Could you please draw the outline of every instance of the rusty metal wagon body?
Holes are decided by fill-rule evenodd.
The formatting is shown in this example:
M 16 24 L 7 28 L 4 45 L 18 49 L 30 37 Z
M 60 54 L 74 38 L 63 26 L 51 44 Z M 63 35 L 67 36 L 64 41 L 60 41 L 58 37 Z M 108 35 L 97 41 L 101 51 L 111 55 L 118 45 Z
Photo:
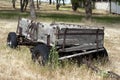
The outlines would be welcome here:
M 52 24 L 36 22 L 34 21 L 22 18 L 18 21 L 18 25 L 16 33 L 12 32 L 10 32 L 15 34 L 13 35 L 16 35 L 14 40 L 10 40 L 13 38 L 10 39 L 10 34 L 8 34 L 8 38 L 7 41 L 8 45 L 14 48 L 16 48 L 18 44 L 19 45 L 33 46 L 33 48 L 31 48 L 31 52 L 33 52 L 32 57 L 33 59 L 37 53 L 34 52 L 41 51 L 42 55 L 45 56 L 45 61 L 42 62 L 44 63 L 48 58 L 49 52 L 49 48 L 53 46 L 56 46 L 57 50 L 61 56 L 61 54 L 65 54 L 59 58 L 60 60 L 77 56 L 88 54 L 96 53 L 101 51 L 105 51 L 104 44 L 104 29 L 102 26 L 101 28 L 95 27 L 86 26 L 73 24 L 57 23 L 52 23 Z M 43 55 L 46 54 L 48 55 Z M 68 55 L 65 55 L 66 54 Z

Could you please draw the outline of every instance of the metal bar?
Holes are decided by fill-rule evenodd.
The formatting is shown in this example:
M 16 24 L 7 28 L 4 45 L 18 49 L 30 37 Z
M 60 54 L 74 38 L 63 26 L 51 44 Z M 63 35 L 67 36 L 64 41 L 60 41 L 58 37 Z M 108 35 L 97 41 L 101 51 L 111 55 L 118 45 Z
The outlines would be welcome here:
M 99 41 L 98 40 L 99 28 L 96 32 L 96 47 L 98 53 L 98 43 Z
M 16 33 L 18 33 L 19 26 L 20 20 L 20 16 L 18 19 L 18 23 Z
M 22 35 L 22 32 L 23 30 L 20 26 L 19 29 L 19 33 L 17 34 Z
M 89 61 L 83 60 L 83 63 L 87 65 L 89 69 L 90 67 L 91 69 L 92 70 L 96 72 L 96 73 L 100 73 L 104 71 L 102 70 L 93 64 Z M 106 74 L 107 74 L 109 78 L 114 78 L 111 80 L 120 80 L 120 75 L 117 74 L 111 71 L 107 71 Z
M 96 33 L 66 33 L 66 35 L 96 35 Z M 64 35 L 64 33 L 55 33 L 55 35 Z M 98 35 L 104 35 L 104 33 L 98 33 Z
M 101 72 L 103 70 L 101 70 L 97 67 L 92 64 L 91 62 L 84 59 L 83 62 L 83 63 L 87 65 L 88 68 L 90 68 L 97 73 Z
M 66 28 L 64 32 L 63 44 L 62 48 L 64 52 L 65 47 L 66 35 L 68 29 Z
M 70 58 L 83 55 L 88 54 L 95 52 L 97 52 L 97 50 L 91 50 L 93 51 L 89 51 L 80 53 L 75 54 L 62 57 L 59 58 L 59 60 L 67 59 Z M 98 49 L 98 51 L 101 51 L 105 49 L 103 47 L 102 49 Z
M 117 80 L 120 80 L 120 75 L 117 74 L 111 71 L 108 71 L 109 77 L 114 78 Z
M 47 45 L 50 46 L 50 35 L 47 35 Z
M 104 34 L 103 36 L 103 46 L 104 44 Z M 105 30 L 105 29 L 103 26 L 103 31 L 104 29 L 103 34 Z
M 57 35 L 57 39 L 59 39 L 59 35 L 60 31 L 59 27 L 57 27 L 56 32 L 57 32 L 56 37 Z
M 99 29 L 99 30 L 103 31 L 104 29 L 105 28 L 100 29 L 100 28 L 93 29 L 95 28 L 87 28 L 89 29 L 85 28 L 70 28 L 69 31 L 75 31 L 84 30 L 88 30 L 95 31 Z M 63 29 L 65 29 L 64 27 Z M 75 25 L 74 24 L 74 26 L 75 26 Z

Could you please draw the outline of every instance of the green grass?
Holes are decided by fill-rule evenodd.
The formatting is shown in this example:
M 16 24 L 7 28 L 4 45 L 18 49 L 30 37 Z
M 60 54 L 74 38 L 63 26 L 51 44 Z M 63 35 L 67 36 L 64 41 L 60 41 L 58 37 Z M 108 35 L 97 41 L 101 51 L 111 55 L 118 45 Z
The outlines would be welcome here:
M 3 19 L 16 19 L 17 17 L 17 20 L 19 16 L 26 17 L 30 15 L 26 12 L 24 13 L 18 12 L 20 11 L 9 10 L 5 10 L 3 11 L 4 10 L 0 11 L 0 18 Z
M 86 15 L 82 15 L 68 14 L 54 13 L 37 13 L 37 19 L 39 19 L 44 21 L 48 20 L 46 21 L 54 21 L 69 22 L 81 22 L 83 18 L 84 20 L 85 16 Z M 22 13 L 18 11 L 12 10 L 6 10 L 8 11 L 3 10 L 1 11 L 0 12 L 0 18 L 3 19 L 18 19 L 19 15 L 21 17 L 26 17 L 24 18 L 29 17 L 30 17 L 30 16 L 29 12 L 26 12 Z M 115 16 L 111 15 L 111 16 L 108 15 L 104 16 L 106 15 L 102 16 L 95 16 L 94 14 L 92 18 L 93 22 L 95 22 L 93 21 L 100 23 L 120 23 L 120 16 L 118 15 L 119 16 Z
M 63 14 L 57 14 L 53 13 L 55 14 L 51 13 L 53 14 L 43 13 L 41 14 L 36 15 L 38 16 L 38 18 L 48 19 L 56 21 L 69 22 L 78 22 L 82 20 L 83 17 L 84 19 L 84 16 L 73 15 Z
M 96 16 L 93 16 L 93 19 L 98 22 L 103 23 L 120 23 L 120 16 L 98 16 L 100 17 Z

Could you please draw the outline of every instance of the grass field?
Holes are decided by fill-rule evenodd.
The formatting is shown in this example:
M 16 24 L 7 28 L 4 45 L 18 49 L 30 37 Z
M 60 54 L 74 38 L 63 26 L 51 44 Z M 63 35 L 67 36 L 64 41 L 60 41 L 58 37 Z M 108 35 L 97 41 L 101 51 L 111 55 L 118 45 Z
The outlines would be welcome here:
M 74 64 L 67 64 L 62 68 L 60 67 L 55 69 L 51 69 L 51 68 L 46 66 L 46 67 L 39 66 L 37 63 L 33 63 L 31 59 L 31 55 L 29 49 L 29 48 L 23 46 L 17 49 L 11 49 L 8 47 L 6 45 L 7 34 L 10 32 L 16 31 L 17 23 L 17 19 L 19 15 L 23 17 L 29 17 L 29 13 L 27 12 L 23 13 L 19 13 L 19 10 L 15 10 L 10 7 L 11 6 L 6 4 L 9 4 L 4 1 L 5 0 L 1 1 L 0 2 L 4 6 L 0 7 L 0 80 L 114 80 L 110 78 L 106 78 L 104 74 L 102 73 L 98 74 L 87 68 L 86 65 L 83 65 L 79 67 Z M 94 22 L 90 22 L 90 23 L 82 21 L 82 18 L 84 18 L 84 15 L 79 15 L 79 14 L 75 12 L 75 13 L 70 10 L 68 11 L 72 13 L 71 14 L 65 11 L 64 10 L 62 14 L 62 11 L 55 11 L 53 5 L 51 13 L 47 9 L 43 9 L 43 8 L 37 13 L 39 17 L 38 16 L 38 21 L 42 21 L 51 22 L 54 20 L 57 21 L 70 23 L 74 21 L 75 23 L 80 24 L 90 25 L 99 26 L 104 26 L 105 28 L 105 47 L 107 50 L 109 54 L 109 56 L 110 62 L 104 65 L 99 64 L 95 63 L 96 66 L 100 68 L 104 71 L 112 71 L 120 75 L 120 51 L 120 28 L 119 23 L 120 19 L 118 14 L 118 16 L 113 15 L 111 16 L 103 15 L 105 16 L 100 15 L 98 16 L 94 15 Z M 102 19 L 103 21 L 104 23 L 102 23 Z M 107 23 L 106 25 L 105 23 L 106 21 Z M 9 15 L 8 13 L 9 11 Z

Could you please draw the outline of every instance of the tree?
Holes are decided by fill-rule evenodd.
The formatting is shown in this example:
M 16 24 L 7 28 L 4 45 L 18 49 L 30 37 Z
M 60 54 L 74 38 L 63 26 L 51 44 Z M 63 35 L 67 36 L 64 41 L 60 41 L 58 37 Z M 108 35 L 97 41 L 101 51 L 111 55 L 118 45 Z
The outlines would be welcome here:
M 24 12 L 26 9 L 28 4 L 28 0 L 20 0 L 20 2 L 21 12 Z
M 92 14 L 92 3 L 91 5 L 92 1 L 93 0 L 86 0 L 85 3 L 85 8 L 86 16 L 86 20 L 91 20 Z
M 60 6 L 60 0 L 56 0 L 56 10 L 59 10 Z
M 52 0 L 49 0 L 49 4 L 52 4 Z
M 63 5 L 65 5 L 65 0 L 61 0 L 63 1 Z
M 37 9 L 39 9 L 39 0 L 37 0 Z
M 25 10 L 24 8 L 25 12 L 28 4 L 28 0 L 25 0 Z
M 76 11 L 79 6 L 79 0 L 71 0 L 72 6 L 73 11 Z
M 110 14 L 111 12 L 111 0 L 109 0 L 110 8 Z
M 30 11 L 31 19 L 34 20 L 36 19 L 36 14 L 35 10 L 34 1 L 32 0 L 30 0 Z
M 16 0 L 12 0 L 13 8 L 15 8 L 15 4 Z

